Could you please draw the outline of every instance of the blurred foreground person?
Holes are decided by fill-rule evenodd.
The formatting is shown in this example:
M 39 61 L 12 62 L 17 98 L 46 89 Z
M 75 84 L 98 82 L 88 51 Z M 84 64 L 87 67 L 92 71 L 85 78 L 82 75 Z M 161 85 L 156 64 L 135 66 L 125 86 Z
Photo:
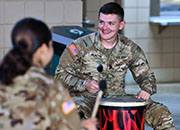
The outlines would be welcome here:
M 49 63 L 53 55 L 53 48 L 52 43 L 51 33 L 49 29 L 46 24 L 39 20 L 31 18 L 24 18 L 18 22 L 13 29 L 11 35 L 13 47 L 9 52 L 4 58 L 0 66 L 0 129 L 9 130 L 11 129 L 16 130 L 79 130 L 85 128 L 91 130 L 96 130 L 96 119 L 89 119 L 81 123 L 79 117 L 77 113 L 76 106 L 69 94 L 67 90 L 64 89 L 62 84 L 57 82 L 51 77 L 46 74 L 43 68 Z

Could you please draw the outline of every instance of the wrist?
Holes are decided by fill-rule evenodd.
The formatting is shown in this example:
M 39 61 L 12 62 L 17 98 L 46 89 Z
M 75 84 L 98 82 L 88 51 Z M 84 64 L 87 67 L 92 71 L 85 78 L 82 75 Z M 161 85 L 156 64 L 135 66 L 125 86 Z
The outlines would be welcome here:
M 86 90 L 89 83 L 88 79 L 87 81 L 86 79 L 83 84 L 84 84 L 84 87 Z

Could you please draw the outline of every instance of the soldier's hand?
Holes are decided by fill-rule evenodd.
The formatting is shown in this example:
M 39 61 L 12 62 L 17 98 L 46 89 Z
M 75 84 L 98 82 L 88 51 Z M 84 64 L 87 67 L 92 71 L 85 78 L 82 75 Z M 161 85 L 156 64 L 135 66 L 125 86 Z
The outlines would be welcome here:
M 95 118 L 89 118 L 87 119 L 83 121 L 82 120 L 81 126 L 82 128 L 86 128 L 88 130 L 97 130 L 97 126 L 96 128 L 97 123 L 97 119 Z
M 89 81 L 86 81 L 85 83 L 85 87 L 90 93 L 94 93 L 93 94 L 98 92 L 99 88 L 99 86 L 97 82 L 93 80 Z
M 136 96 L 136 98 L 147 100 L 150 98 L 150 94 L 144 90 L 141 90 Z

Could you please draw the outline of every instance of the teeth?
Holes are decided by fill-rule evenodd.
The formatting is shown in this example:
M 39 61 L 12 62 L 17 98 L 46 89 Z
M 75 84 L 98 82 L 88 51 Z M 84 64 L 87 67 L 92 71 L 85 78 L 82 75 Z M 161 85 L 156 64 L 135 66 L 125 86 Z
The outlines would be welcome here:
M 110 32 L 103 32 L 104 34 L 108 34 Z

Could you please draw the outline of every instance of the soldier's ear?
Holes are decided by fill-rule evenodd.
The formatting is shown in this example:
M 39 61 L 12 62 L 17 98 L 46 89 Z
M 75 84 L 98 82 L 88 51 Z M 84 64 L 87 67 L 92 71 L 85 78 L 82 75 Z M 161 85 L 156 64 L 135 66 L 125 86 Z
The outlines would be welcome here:
M 38 50 L 39 50 L 40 55 L 45 55 L 46 54 L 48 50 L 48 46 L 46 44 L 42 44 L 39 48 Z
M 126 23 L 125 21 L 121 21 L 119 26 L 119 30 L 122 30 L 124 27 Z

